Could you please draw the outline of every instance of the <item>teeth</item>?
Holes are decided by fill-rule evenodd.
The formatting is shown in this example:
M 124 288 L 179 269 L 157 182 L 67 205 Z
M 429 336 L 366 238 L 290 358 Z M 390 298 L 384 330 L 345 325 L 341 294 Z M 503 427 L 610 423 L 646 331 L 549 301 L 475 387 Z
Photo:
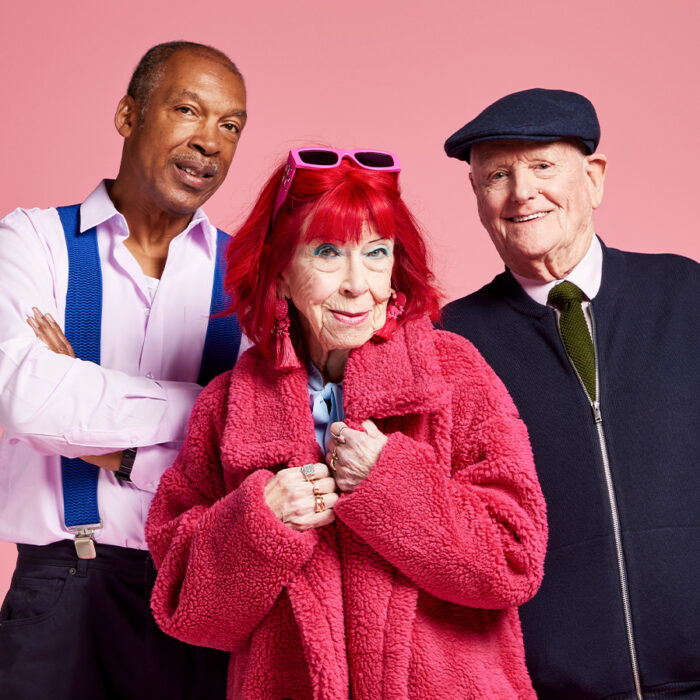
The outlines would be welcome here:
M 182 167 L 180 168 L 187 173 L 193 176 L 198 176 L 197 172 L 196 172 L 189 168 L 180 166 Z
M 511 217 L 511 220 L 517 223 L 525 222 L 531 220 L 544 217 L 548 212 L 539 212 L 530 215 L 517 217 Z

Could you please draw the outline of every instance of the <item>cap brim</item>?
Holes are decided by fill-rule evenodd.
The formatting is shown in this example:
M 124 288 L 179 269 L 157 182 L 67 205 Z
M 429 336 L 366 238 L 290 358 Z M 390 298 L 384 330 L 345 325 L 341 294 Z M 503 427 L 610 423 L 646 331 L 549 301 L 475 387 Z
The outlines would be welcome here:
M 575 140 L 581 144 L 589 155 L 595 151 L 595 143 L 589 140 L 583 139 L 579 136 L 557 135 L 554 136 L 550 135 L 494 134 L 470 139 L 468 142 L 457 145 L 450 144 L 450 138 L 445 143 L 445 148 L 446 154 L 450 157 L 465 161 L 470 164 L 471 154 L 471 149 L 475 144 L 491 141 L 519 141 L 552 142 L 570 139 Z

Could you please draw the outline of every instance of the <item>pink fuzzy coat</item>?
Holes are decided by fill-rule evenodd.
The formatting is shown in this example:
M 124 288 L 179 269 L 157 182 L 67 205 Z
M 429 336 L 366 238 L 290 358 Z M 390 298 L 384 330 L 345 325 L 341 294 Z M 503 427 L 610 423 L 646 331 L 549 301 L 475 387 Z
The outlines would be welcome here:
M 434 330 L 427 319 L 405 323 L 387 343 L 368 343 L 351 353 L 344 376 L 345 421 L 353 428 L 369 417 L 390 437 L 372 471 L 351 495 L 343 495 L 336 506 L 337 522 L 302 534 L 279 521 L 264 501 L 263 488 L 276 469 L 322 460 L 310 411 L 306 370 L 276 371 L 254 348 L 245 353 L 233 371 L 220 376 L 202 392 L 191 417 L 187 440 L 175 464 L 164 475 L 150 511 L 146 534 L 159 572 L 152 600 L 156 620 L 166 632 L 188 642 L 231 651 L 227 697 L 231 699 L 343 700 L 351 693 L 354 700 L 535 698 L 526 669 L 517 606 L 528 600 L 540 586 L 546 543 L 545 507 L 535 474 L 527 433 L 505 388 L 471 344 L 459 336 Z

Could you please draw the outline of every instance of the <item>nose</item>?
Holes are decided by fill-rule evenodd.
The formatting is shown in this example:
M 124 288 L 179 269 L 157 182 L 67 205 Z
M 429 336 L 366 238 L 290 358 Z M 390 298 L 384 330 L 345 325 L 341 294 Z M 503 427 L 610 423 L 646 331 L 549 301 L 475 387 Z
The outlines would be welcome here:
M 366 270 L 360 258 L 359 253 L 355 252 L 346 258 L 346 263 L 344 273 L 344 277 L 340 287 L 341 294 L 348 297 L 356 297 L 365 293 L 369 288 L 366 276 Z
M 203 119 L 199 123 L 197 128 L 190 141 L 190 145 L 201 154 L 207 156 L 213 156 L 218 154 L 221 149 L 221 139 L 222 135 L 218 124 L 215 120 Z
M 535 197 L 539 194 L 537 179 L 533 172 L 528 168 L 522 168 L 514 171 L 511 177 L 511 198 L 517 202 L 524 202 Z

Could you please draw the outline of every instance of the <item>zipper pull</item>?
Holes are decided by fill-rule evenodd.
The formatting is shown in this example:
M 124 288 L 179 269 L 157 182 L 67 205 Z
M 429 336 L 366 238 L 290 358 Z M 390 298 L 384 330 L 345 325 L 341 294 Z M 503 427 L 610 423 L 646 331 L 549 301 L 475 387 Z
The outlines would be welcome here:
M 594 419 L 597 424 L 602 423 L 602 414 L 600 408 L 600 404 L 597 400 L 591 403 L 591 407 Z

